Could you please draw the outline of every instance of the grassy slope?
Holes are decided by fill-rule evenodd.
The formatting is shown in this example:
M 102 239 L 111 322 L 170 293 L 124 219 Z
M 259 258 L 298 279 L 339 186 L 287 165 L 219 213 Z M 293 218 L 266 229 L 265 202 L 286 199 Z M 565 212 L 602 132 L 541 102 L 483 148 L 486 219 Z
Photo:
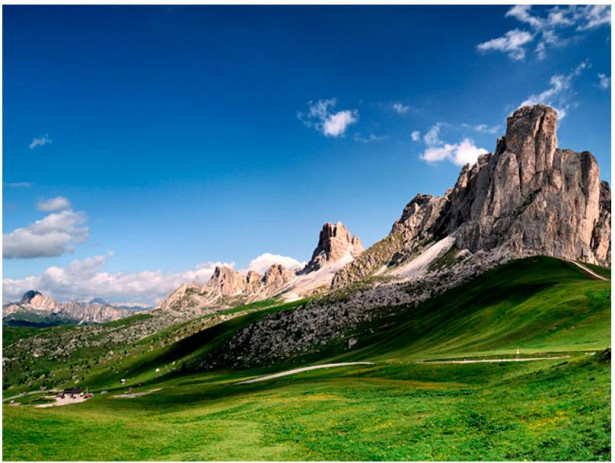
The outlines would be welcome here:
M 429 302 L 396 321 L 397 326 L 376 330 L 371 337 L 362 337 L 357 349 L 322 361 L 363 359 L 376 360 L 375 366 L 320 370 L 247 386 L 229 384 L 255 372 L 219 372 L 162 379 L 145 387 L 163 390 L 135 399 L 115 399 L 106 394 L 80 405 L 50 409 L 4 406 L 4 459 L 121 459 L 125 460 L 274 459 L 429 460 L 503 459 L 610 460 L 610 363 L 582 354 L 567 361 L 555 360 L 524 363 L 451 365 L 417 364 L 412 360 L 426 358 L 512 354 L 518 346 L 524 352 L 573 352 L 610 346 L 610 283 L 590 279 L 574 266 L 554 259 L 539 258 L 512 263 Z M 230 335 L 251 319 L 242 317 L 202 332 L 164 352 L 165 360 L 196 355 Z M 156 352 L 147 368 L 160 361 Z
M 446 357 L 499 355 L 512 354 L 519 348 L 521 353 L 560 352 L 600 349 L 610 346 L 610 283 L 589 278 L 571 263 L 551 258 L 534 258 L 511 262 L 471 282 L 431 300 L 401 316 L 394 327 L 375 331 L 372 335 L 360 338 L 357 350 L 343 356 L 348 358 L 395 359 L 426 359 Z

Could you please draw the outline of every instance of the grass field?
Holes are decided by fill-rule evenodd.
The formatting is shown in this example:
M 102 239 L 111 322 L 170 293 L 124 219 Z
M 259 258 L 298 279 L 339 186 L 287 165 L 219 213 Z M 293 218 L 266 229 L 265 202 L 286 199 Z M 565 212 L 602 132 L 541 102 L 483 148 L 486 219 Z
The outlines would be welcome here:
M 571 264 L 554 259 L 536 258 L 513 262 L 403 314 L 389 327 L 362 327 L 356 348 L 313 359 L 318 363 L 367 360 L 375 364 L 313 371 L 248 385 L 234 384 L 265 371 L 188 372 L 156 378 L 151 373 L 156 366 L 196 358 L 257 317 L 256 312 L 202 331 L 131 364 L 135 375 L 131 383 L 149 378 L 137 391 L 159 390 L 131 400 L 113 397 L 127 388 L 118 386 L 115 377 L 95 373 L 83 383 L 110 391 L 81 404 L 43 409 L 26 405 L 37 396 L 19 398 L 25 405 L 3 406 L 4 460 L 473 460 L 610 460 L 610 355 L 602 351 L 610 345 L 610 282 L 593 280 Z M 518 363 L 429 364 L 416 362 L 431 359 L 513 357 L 518 347 L 522 356 L 570 354 L 570 358 Z

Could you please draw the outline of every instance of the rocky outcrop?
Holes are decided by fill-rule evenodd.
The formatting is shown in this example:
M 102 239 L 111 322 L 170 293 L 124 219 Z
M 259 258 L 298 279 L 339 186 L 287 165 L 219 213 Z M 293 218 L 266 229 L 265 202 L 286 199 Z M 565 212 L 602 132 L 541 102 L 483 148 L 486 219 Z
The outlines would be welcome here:
M 509 119 L 505 137 L 499 140 L 495 154 L 483 155 L 474 166 L 464 168 L 446 206 L 445 211 L 438 219 L 436 227 L 442 236 L 458 230 L 456 246 L 475 252 L 480 249 L 488 250 L 505 247 L 514 251 L 531 250 L 539 254 L 561 257 L 610 266 L 609 250 L 597 251 L 598 242 L 592 237 L 602 235 L 604 224 L 599 223 L 599 217 L 609 215 L 600 203 L 599 166 L 591 153 L 557 149 L 557 112 L 546 105 L 520 108 Z
M 178 311 L 186 311 L 191 310 L 201 314 L 267 298 L 275 294 L 295 276 L 295 272 L 279 264 L 272 264 L 262 276 L 256 272 L 252 271 L 245 273 L 235 271 L 228 267 L 222 266 L 216 267 L 210 280 L 203 284 L 196 282 L 181 285 L 178 289 L 173 292 L 161 303 L 160 307 L 165 310 Z
M 338 272 L 333 281 L 333 287 L 341 287 L 371 274 L 384 266 L 394 266 L 414 257 L 429 244 L 449 236 L 455 236 L 455 248 L 475 253 L 482 250 L 500 253 L 508 251 L 522 255 L 539 254 L 583 261 L 610 267 L 610 190 L 608 184 L 599 180 L 599 167 L 593 155 L 585 151 L 580 153 L 557 147 L 557 112 L 548 106 L 540 105 L 521 107 L 508 118 L 506 134 L 497 141 L 495 153 L 481 155 L 475 164 L 464 166 L 454 187 L 441 197 L 418 195 L 406 206 L 399 220 L 394 224 L 389 238 L 399 236 L 402 241 L 398 248 L 389 245 L 389 253 L 365 251 L 362 257 Z M 389 239 L 388 244 L 397 242 Z
M 341 260 L 349 255 L 354 259 L 363 252 L 363 247 L 361 241 L 357 236 L 353 236 L 341 222 L 336 223 L 338 224 L 326 223 L 321 230 L 317 247 L 314 251 L 311 259 L 308 263 L 305 268 L 301 270 L 300 274 L 305 274 L 310 272 L 317 271 L 326 266 Z
M 59 302 L 37 291 L 31 290 L 26 292 L 18 303 L 8 303 L 3 306 L 3 319 L 5 323 L 14 323 L 51 324 L 70 324 L 93 323 L 103 323 L 120 319 L 135 314 L 136 310 L 130 310 L 117 307 L 103 301 L 79 302 L 70 301 L 64 302 Z

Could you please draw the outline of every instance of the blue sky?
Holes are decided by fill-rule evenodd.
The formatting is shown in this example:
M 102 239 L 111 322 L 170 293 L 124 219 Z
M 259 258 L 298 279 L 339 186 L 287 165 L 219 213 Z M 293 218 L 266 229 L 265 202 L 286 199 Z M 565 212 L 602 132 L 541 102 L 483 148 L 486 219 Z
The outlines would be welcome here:
M 238 270 L 267 252 L 304 261 L 309 259 L 324 221 L 341 221 L 368 246 L 385 236 L 405 205 L 417 192 L 440 195 L 456 181 L 461 164 L 492 148 L 504 132 L 506 116 L 524 102 L 546 102 L 560 110 L 559 147 L 590 151 L 598 158 L 602 178 L 610 181 L 610 12 L 607 7 L 555 7 L 437 6 L 360 7 L 304 6 L 282 7 L 4 6 L 4 144 L 3 148 L 4 292 L 9 299 L 33 285 L 61 299 L 100 296 L 115 300 L 153 300 L 184 279 L 207 279 L 215 262 L 233 263 Z

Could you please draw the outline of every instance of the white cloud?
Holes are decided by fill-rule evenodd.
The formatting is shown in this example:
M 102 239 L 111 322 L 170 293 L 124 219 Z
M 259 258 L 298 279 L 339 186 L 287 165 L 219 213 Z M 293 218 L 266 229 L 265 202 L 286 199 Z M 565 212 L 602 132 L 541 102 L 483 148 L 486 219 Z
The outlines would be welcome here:
M 205 282 L 209 280 L 216 266 L 234 267 L 234 263 L 211 262 L 203 263 L 190 270 L 179 272 L 164 272 L 160 270 L 125 273 L 120 272 L 112 273 L 104 272 L 103 268 L 114 253 L 109 253 L 105 255 L 96 256 L 82 260 L 75 260 L 64 268 L 53 266 L 46 269 L 41 275 L 31 276 L 21 279 L 4 278 L 3 283 L 3 291 L 5 300 L 17 300 L 27 291 L 31 289 L 39 290 L 44 294 L 59 300 L 90 299 L 94 297 L 101 297 L 107 300 L 141 300 L 152 303 L 165 296 L 182 284 L 193 281 Z
M 597 28 L 604 25 L 611 24 L 611 16 L 610 5 L 589 5 L 581 8 L 581 12 L 576 13 L 575 18 L 581 18 L 584 22 L 577 27 L 577 30 L 585 30 Z
M 411 137 L 412 141 L 416 142 L 420 140 L 420 132 L 418 131 L 414 131 L 411 133 Z
M 67 209 L 70 209 L 71 207 L 70 201 L 66 198 L 61 196 L 57 196 L 59 197 L 51 198 L 46 200 L 42 200 L 37 203 L 37 208 L 42 211 L 55 211 Z
M 421 156 L 421 158 L 429 163 L 433 163 L 447 160 L 457 165 L 462 166 L 468 163 L 474 164 L 480 155 L 488 153 L 485 149 L 476 147 L 471 139 L 467 138 L 464 138 L 461 143 L 454 144 L 446 143 L 440 146 L 435 146 L 427 148 Z
M 473 126 L 469 124 L 463 123 L 462 127 L 481 133 L 492 134 L 496 134 L 501 129 L 500 125 L 493 126 L 489 126 L 486 124 L 480 124 Z
M 574 79 L 580 75 L 583 71 L 591 66 L 587 60 L 578 65 L 575 69 L 568 74 L 561 74 L 553 75 L 550 79 L 548 88 L 537 94 L 531 95 L 518 106 L 534 105 L 540 103 L 546 104 L 555 108 L 558 113 L 559 119 L 563 119 L 571 106 L 569 100 L 572 94 L 572 84 Z
M 48 144 L 52 144 L 52 140 L 49 136 L 49 134 L 45 134 L 39 138 L 34 138 L 30 144 L 29 145 L 29 149 L 32 150 L 36 148 L 38 146 L 43 146 Z
M 344 110 L 328 116 L 326 120 L 324 121 L 323 132 L 326 136 L 339 137 L 337 136 L 343 135 L 347 127 L 352 124 L 357 122 L 357 117 L 352 111 L 348 110 Z
M 515 29 L 505 33 L 503 37 L 496 38 L 477 45 L 477 49 L 482 52 L 493 51 L 498 51 L 506 53 L 510 59 L 517 61 L 524 60 L 526 53 L 524 46 L 525 45 L 533 40 L 533 35 L 525 31 Z
M 477 48 L 481 51 L 498 51 L 506 53 L 513 60 L 523 60 L 526 55 L 526 48 L 530 42 L 537 41 L 535 52 L 539 59 L 546 59 L 548 47 L 561 47 L 567 45 L 575 35 L 580 36 L 579 32 L 586 31 L 610 24 L 610 5 L 590 5 L 580 6 L 574 5 L 547 7 L 534 9 L 529 5 L 518 5 L 509 9 L 505 16 L 516 19 L 529 27 L 532 32 L 515 29 L 506 32 L 504 36 L 479 44 Z
M 599 81 L 599 85 L 602 90 L 605 90 L 609 88 L 611 80 L 611 78 L 606 76 L 605 74 L 599 73 L 598 75 Z
M 404 114 L 408 112 L 410 108 L 409 106 L 404 105 L 401 103 L 394 103 L 392 106 L 393 110 L 399 114 Z
M 264 253 L 254 259 L 248 264 L 246 268 L 242 269 L 242 272 L 254 271 L 262 275 L 263 275 L 270 266 L 274 264 L 280 264 L 290 269 L 297 270 L 303 268 L 306 264 L 305 262 L 301 262 L 291 257 L 273 254 L 271 253 Z
M 513 7 L 506 13 L 505 17 L 514 17 L 520 21 L 526 23 L 535 28 L 539 28 L 542 27 L 543 23 L 539 18 L 531 16 L 529 13 L 531 6 L 529 5 L 518 5 Z
M 355 124 L 358 120 L 359 115 L 358 110 L 345 110 L 334 112 L 333 109 L 337 103 L 337 99 L 326 99 L 308 103 L 308 111 L 307 116 L 301 112 L 297 112 L 297 117 L 308 127 L 312 127 L 326 136 L 331 137 L 338 137 L 343 136 L 350 125 Z
M 83 242 L 89 236 L 89 228 L 81 225 L 87 221 L 84 212 L 76 212 L 70 209 L 65 210 L 53 212 L 25 228 L 18 228 L 7 234 L 3 234 L 3 258 L 20 258 L 53 257 L 73 251 L 75 243 Z
M 427 147 L 420 157 L 423 160 L 429 163 L 435 163 L 443 161 L 450 161 L 457 165 L 462 166 L 468 163 L 474 164 L 480 155 L 488 153 L 486 149 L 475 146 L 473 141 L 469 138 L 463 138 L 460 143 L 447 143 L 440 139 L 441 128 L 447 126 L 455 128 L 454 125 L 439 122 L 430 128 L 428 132 L 424 135 L 423 139 Z
M 440 130 L 442 123 L 437 123 L 429 129 L 427 133 L 423 136 L 424 143 L 430 146 L 441 144 L 439 137 Z

